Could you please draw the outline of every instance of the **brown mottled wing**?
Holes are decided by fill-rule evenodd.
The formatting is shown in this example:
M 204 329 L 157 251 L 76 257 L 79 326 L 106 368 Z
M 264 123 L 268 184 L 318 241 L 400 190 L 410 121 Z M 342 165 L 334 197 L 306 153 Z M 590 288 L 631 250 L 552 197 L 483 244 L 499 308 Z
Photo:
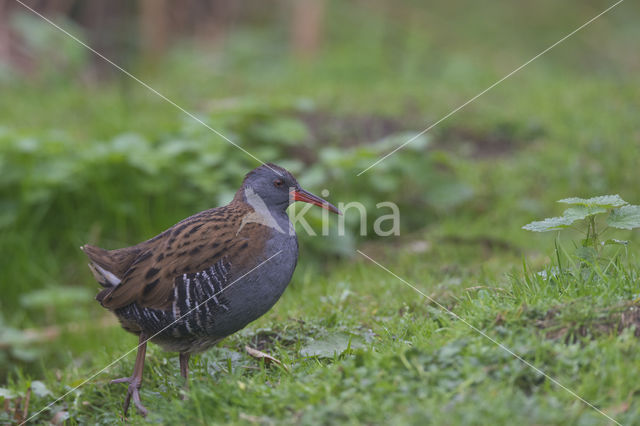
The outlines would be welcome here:
M 243 224 L 242 219 L 251 209 L 243 203 L 233 203 L 227 206 L 206 211 L 184 220 L 157 237 L 141 245 L 146 245 L 124 275 L 120 284 L 104 297 L 101 305 L 112 310 L 137 302 L 140 306 L 165 310 L 170 308 L 175 285 L 180 285 L 181 281 L 176 279 L 184 274 L 197 273 L 209 267 L 224 258 L 234 270 L 234 265 L 248 265 L 263 251 L 268 229 L 260 224 L 251 222 Z

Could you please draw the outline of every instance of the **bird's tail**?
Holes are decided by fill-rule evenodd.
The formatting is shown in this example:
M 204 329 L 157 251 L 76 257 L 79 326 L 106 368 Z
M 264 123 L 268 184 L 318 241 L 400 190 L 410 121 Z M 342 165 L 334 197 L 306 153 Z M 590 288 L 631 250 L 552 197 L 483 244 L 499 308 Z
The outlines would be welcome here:
M 109 295 L 121 282 L 127 271 L 131 266 L 141 251 L 140 247 L 136 246 L 113 250 L 107 250 L 87 244 L 80 248 L 88 257 L 90 261 L 88 265 L 95 279 L 104 289 L 97 294 L 96 298 L 101 304 L 105 297 Z
M 97 282 L 102 286 L 106 288 L 116 287 L 122 280 L 116 276 L 111 272 L 92 262 L 87 265 L 88 266 Z
M 115 288 L 120 284 L 121 280 L 120 276 L 123 272 L 122 263 L 126 263 L 126 254 L 121 250 L 117 250 L 109 251 L 95 246 L 85 245 L 80 248 L 90 259 L 88 266 L 97 282 L 104 288 L 96 295 L 96 299 L 101 303 L 104 298 Z
M 115 257 L 112 252 L 95 246 L 85 245 L 80 248 L 89 258 L 91 262 L 88 265 L 94 277 L 99 284 L 106 288 L 116 287 L 121 281 L 118 272 L 114 270 Z

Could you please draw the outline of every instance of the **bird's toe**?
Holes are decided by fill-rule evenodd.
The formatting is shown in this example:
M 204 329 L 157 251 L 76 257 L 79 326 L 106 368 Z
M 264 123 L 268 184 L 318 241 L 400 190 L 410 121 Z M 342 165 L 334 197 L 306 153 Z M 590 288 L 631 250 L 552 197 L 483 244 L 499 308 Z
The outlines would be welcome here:
M 124 377 L 122 378 L 110 380 L 110 384 L 123 383 L 129 383 L 133 380 L 132 379 L 131 377 Z
M 124 378 L 114 379 L 109 383 L 128 383 L 127 393 L 125 399 L 123 407 L 123 415 L 126 417 L 132 398 L 137 410 L 143 417 L 147 417 L 148 411 L 146 408 L 141 402 L 139 390 L 141 386 L 141 380 L 135 377 L 122 377 Z
M 148 413 L 148 411 L 144 405 L 141 402 L 138 388 L 134 387 L 133 391 L 131 391 L 134 403 L 139 413 L 144 417 L 146 417 Z M 130 388 L 131 389 L 131 385 Z

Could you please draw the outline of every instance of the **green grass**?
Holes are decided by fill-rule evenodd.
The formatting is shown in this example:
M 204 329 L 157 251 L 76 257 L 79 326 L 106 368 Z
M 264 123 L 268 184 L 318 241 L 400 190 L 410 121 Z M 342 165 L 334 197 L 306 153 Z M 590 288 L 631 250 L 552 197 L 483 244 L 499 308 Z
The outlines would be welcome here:
M 244 331 L 225 340 L 221 346 L 192 359 L 191 385 L 186 402 L 179 399 L 182 384 L 176 358 L 151 345 L 148 353 L 142 397 L 151 412 L 149 420 L 167 423 L 317 423 L 469 423 L 598 424 L 607 423 L 604 417 L 402 283 L 361 257 L 331 270 L 330 274 L 300 273 L 274 310 Z M 508 272 L 518 258 L 505 252 L 491 253 L 503 262 L 471 261 L 453 245 L 443 243 L 440 248 L 418 256 L 402 248 L 398 254 L 377 255 L 390 269 L 463 318 L 623 424 L 634 424 L 640 416 L 640 407 L 633 397 L 638 385 L 631 372 L 639 360 L 632 329 L 622 333 L 590 331 L 566 343 L 563 333 L 548 339 L 540 324 L 551 309 L 558 310 L 553 323 L 544 325 L 554 330 L 598 323 L 610 314 L 601 310 L 632 300 L 637 289 L 638 271 L 635 260 L 607 274 L 599 272 L 590 277 L 567 277 L 554 284 L 534 273 Z M 134 352 L 54 406 L 68 410 L 74 423 L 110 423 L 118 420 L 125 386 L 108 384 L 109 379 L 130 374 L 135 356 Z M 96 370 L 135 346 L 135 338 L 114 327 L 101 330 L 102 338 L 86 342 L 84 352 L 67 351 L 68 368 L 47 372 L 45 382 L 54 395 L 61 394 Z M 353 350 L 338 346 L 340 354 L 326 358 L 307 358 L 300 353 L 312 339 L 331 350 L 330 337 L 352 335 Z M 287 369 L 266 366 L 248 356 L 243 349 L 246 344 L 256 346 L 285 363 Z M 33 398 L 32 408 L 43 406 L 51 398 Z M 27 384 L 24 378 L 10 387 L 19 389 Z M 135 413 L 130 419 L 134 424 L 144 420 Z
M 359 178 L 354 175 L 383 154 L 368 128 L 382 121 L 392 123 L 393 133 L 422 130 L 609 5 L 546 1 L 535 6 L 506 2 L 460 8 L 445 3 L 390 12 L 331 2 L 326 43 L 316 60 L 300 63 L 287 54 L 285 32 L 279 27 L 239 28 L 223 47 L 207 55 L 186 41 L 154 68 L 134 61 L 127 65 L 144 80 L 266 160 L 285 161 L 314 190 L 331 189 L 331 202 L 360 200 L 373 210 L 376 202 L 393 199 L 401 205 L 402 237 L 387 239 L 301 238 L 301 261 L 290 287 L 273 311 L 213 349 L 192 359 L 191 385 L 186 402 L 179 399 L 182 384 L 176 357 L 150 344 L 141 397 L 158 423 L 413 424 L 607 424 L 607 419 L 354 251 L 358 248 L 624 425 L 637 423 L 640 416 L 634 372 L 640 360 L 633 327 L 617 332 L 621 310 L 629 318 L 639 296 L 638 233 L 620 232 L 613 237 L 632 241 L 616 262 L 584 269 L 569 255 L 579 235 L 569 232 L 559 240 L 561 271 L 552 236 L 528 233 L 520 227 L 535 219 L 561 214 L 558 198 L 617 194 L 637 205 L 640 124 L 637 119 L 640 66 L 633 54 L 639 30 L 633 18 L 638 6 L 626 2 L 432 130 L 425 147 L 404 150 Z M 119 77 L 96 85 L 82 79 L 88 64 L 78 63 L 60 73 L 43 66 L 40 74 L 2 80 L 0 103 L 0 385 L 16 394 L 24 393 L 32 380 L 40 380 L 51 394 L 33 394 L 28 411 L 33 414 L 135 346 L 137 338 L 124 332 L 92 298 L 96 288 L 77 246 L 90 241 L 113 249 L 148 238 L 190 214 L 223 202 L 253 164 L 248 158 L 141 87 Z M 39 416 L 43 423 L 60 410 L 69 413 L 69 424 L 118 422 L 126 386 L 108 384 L 109 379 L 129 375 L 136 355 L 132 353 Z M 288 369 L 264 365 L 245 354 L 244 345 L 255 346 L 282 361 Z M 338 347 L 336 356 L 309 357 L 311 343 L 327 350 Z M 314 139 L 312 125 L 298 118 L 302 112 L 322 123 Z M 301 146 L 314 156 L 310 165 L 302 162 Z M 132 411 L 131 423 L 145 421 Z

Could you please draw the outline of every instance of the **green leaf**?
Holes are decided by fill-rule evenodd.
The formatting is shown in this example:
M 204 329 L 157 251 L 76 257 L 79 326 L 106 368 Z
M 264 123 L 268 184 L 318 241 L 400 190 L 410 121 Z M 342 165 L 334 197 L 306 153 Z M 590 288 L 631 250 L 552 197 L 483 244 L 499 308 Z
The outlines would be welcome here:
M 427 202 L 434 208 L 440 211 L 444 211 L 451 210 L 473 197 L 474 193 L 473 188 L 465 183 L 453 181 L 443 181 L 438 185 L 433 187 L 425 196 Z
M 42 357 L 42 353 L 40 350 L 34 348 L 18 347 L 12 347 L 10 350 L 11 356 L 19 360 L 26 362 L 33 362 Z
M 576 205 L 565 210 L 563 216 L 557 217 L 547 218 L 542 221 L 536 221 L 528 224 L 522 227 L 523 229 L 538 232 L 544 232 L 563 229 L 569 226 L 578 220 L 582 220 L 589 216 L 605 213 L 609 210 L 600 206 L 590 205 Z
M 608 210 L 605 208 L 597 206 L 588 206 L 580 205 L 578 206 L 570 207 L 564 212 L 562 217 L 569 218 L 573 219 L 574 221 L 583 219 L 587 217 L 592 215 L 606 213 Z
M 313 356 L 323 358 L 331 358 L 336 355 L 340 355 L 345 352 L 348 348 L 354 349 L 364 347 L 364 343 L 361 337 L 345 333 L 337 333 L 318 340 L 313 340 L 300 350 L 300 354 L 303 356 Z
M 640 227 L 640 206 L 632 205 L 627 205 L 613 211 L 607 219 L 607 224 L 612 227 L 622 229 L 631 229 L 635 228 Z
M 597 254 L 596 250 L 592 247 L 580 247 L 575 251 L 575 255 L 579 258 L 583 260 L 591 263 L 597 258 Z
M 0 396 L 1 398 L 10 399 L 14 398 L 16 395 L 14 392 L 9 389 L 0 387 Z
M 620 196 L 616 194 L 617 195 L 607 195 L 594 197 L 587 199 L 575 197 L 568 198 L 560 200 L 557 202 L 568 204 L 582 205 L 583 206 L 593 207 L 612 208 L 619 207 L 629 204 L 620 197 Z
M 44 383 L 40 381 L 35 380 L 31 382 L 31 388 L 34 394 L 39 397 L 43 397 L 47 396 L 52 395 L 51 391 L 48 389 Z
M 422 151 L 428 147 L 430 140 L 428 135 L 412 132 L 399 132 L 387 136 L 371 144 L 375 148 L 382 152 L 395 148 L 399 145 L 410 140 L 413 141 L 406 148 L 416 151 Z
M 544 232 L 563 229 L 571 225 L 576 219 L 569 217 L 553 217 L 551 218 L 547 218 L 542 221 L 535 221 L 528 224 L 522 227 L 523 229 L 535 232 Z
M 14 223 L 18 217 L 18 203 L 12 200 L 0 200 L 0 228 L 10 225 Z
M 258 140 L 268 143 L 287 145 L 291 146 L 300 144 L 309 140 L 311 136 L 309 130 L 301 120 L 289 117 L 276 117 L 264 123 L 256 125 L 253 131 L 253 136 Z
M 91 291 L 83 287 L 62 286 L 58 287 L 52 287 L 36 290 L 23 294 L 20 298 L 21 305 L 28 308 L 42 308 L 51 306 L 64 307 L 73 306 L 85 302 L 91 298 Z
M 0 330 L 0 343 L 2 346 L 15 347 L 13 346 L 23 345 L 28 342 L 28 338 L 23 331 L 14 328 L 3 326 Z

